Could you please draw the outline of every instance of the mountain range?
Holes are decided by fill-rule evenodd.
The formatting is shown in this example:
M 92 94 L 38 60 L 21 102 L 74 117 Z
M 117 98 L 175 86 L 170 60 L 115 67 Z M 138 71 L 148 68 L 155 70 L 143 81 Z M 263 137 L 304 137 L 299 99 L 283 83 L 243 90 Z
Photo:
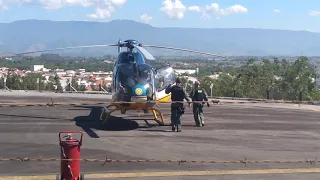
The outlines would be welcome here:
M 122 41 L 128 39 L 135 39 L 143 44 L 147 44 L 176 47 L 191 49 L 232 56 L 320 56 L 320 33 L 304 31 L 279 30 L 267 29 L 241 28 L 187 28 L 165 27 L 154 27 L 150 25 L 130 20 L 115 20 L 108 22 L 74 21 L 25 20 L 22 20 L 9 23 L 0 23 L 0 54 L 7 54 L 35 50 L 94 44 L 110 44 L 117 43 L 120 37 Z M 109 54 L 115 55 L 118 49 L 114 47 L 92 48 L 54 52 L 64 55 L 99 56 Z M 155 55 L 195 55 L 190 53 L 168 50 L 145 48 Z

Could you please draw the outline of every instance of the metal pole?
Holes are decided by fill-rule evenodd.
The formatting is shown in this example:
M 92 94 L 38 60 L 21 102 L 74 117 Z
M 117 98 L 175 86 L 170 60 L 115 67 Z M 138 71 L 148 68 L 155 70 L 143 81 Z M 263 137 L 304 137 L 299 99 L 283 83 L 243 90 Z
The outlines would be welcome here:
M 4 88 L 6 89 L 7 88 L 6 83 L 7 77 L 4 77 Z
M 212 88 L 213 90 L 213 83 L 211 83 L 210 87 L 211 93 L 211 97 L 213 97 Z
M 299 101 L 302 101 L 302 92 L 300 92 L 299 97 Z
M 38 77 L 37 79 L 37 89 L 39 92 L 40 88 L 40 82 Z
M 100 80 L 99 89 L 99 91 L 102 91 L 102 80 Z
M 196 76 L 198 80 L 199 77 L 199 69 L 197 65 L 196 72 Z

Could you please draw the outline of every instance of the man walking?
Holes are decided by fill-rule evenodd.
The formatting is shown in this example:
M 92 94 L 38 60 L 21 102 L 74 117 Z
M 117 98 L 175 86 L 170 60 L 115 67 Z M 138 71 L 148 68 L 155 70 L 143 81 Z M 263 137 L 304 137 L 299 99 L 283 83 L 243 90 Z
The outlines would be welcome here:
M 175 131 L 175 128 L 177 128 L 177 132 L 181 132 L 181 117 L 185 110 L 184 103 L 182 102 L 185 98 L 189 103 L 189 108 L 191 105 L 191 101 L 188 96 L 188 95 L 185 90 L 181 85 L 181 81 L 178 77 L 176 80 L 176 85 L 171 86 L 171 84 L 166 88 L 165 93 L 167 94 L 171 93 L 171 100 L 173 101 L 171 104 L 171 121 L 172 131 Z M 179 101 L 180 102 L 175 102 L 175 101 Z
M 208 101 L 206 90 L 200 87 L 200 82 L 198 81 L 196 81 L 194 85 L 194 88 L 190 94 L 190 99 L 191 97 L 192 101 L 199 101 L 197 102 L 193 102 L 193 109 L 194 119 L 197 127 L 204 126 L 204 121 L 203 110 L 204 102 L 200 102 L 204 100 L 207 101 L 207 106 L 210 107 L 210 105 Z

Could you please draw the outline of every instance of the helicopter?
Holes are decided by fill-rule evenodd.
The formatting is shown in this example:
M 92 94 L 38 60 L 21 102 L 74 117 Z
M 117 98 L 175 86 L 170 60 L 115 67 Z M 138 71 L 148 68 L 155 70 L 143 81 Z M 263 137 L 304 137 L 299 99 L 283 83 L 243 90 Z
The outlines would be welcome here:
M 171 94 L 166 94 L 165 91 L 166 87 L 170 84 L 174 84 L 175 78 L 174 69 L 169 65 L 159 68 L 155 68 L 150 64 L 146 63 L 146 60 L 152 61 L 156 59 L 143 47 L 168 49 L 182 51 L 190 52 L 220 57 L 226 57 L 220 55 L 186 49 L 171 47 L 151 45 L 143 45 L 136 40 L 131 39 L 125 40 L 123 43 L 120 38 L 119 41 L 115 44 L 90 45 L 59 48 L 43 50 L 30 51 L 16 54 L 17 55 L 29 54 L 33 53 L 82 48 L 105 47 L 111 46 L 118 47 L 118 55 L 114 63 L 111 88 L 112 100 L 108 106 L 103 106 L 103 110 L 99 119 L 106 123 L 114 111 L 121 111 L 121 114 L 125 114 L 129 110 L 134 110 L 143 111 L 146 113 L 152 112 L 155 120 L 160 125 L 164 125 L 164 118 L 162 112 L 156 107 L 158 103 L 165 103 L 169 102 L 171 98 Z M 122 48 L 127 48 L 127 51 L 122 51 Z M 157 112 L 160 117 L 160 120 L 158 119 Z M 145 123 L 149 124 L 145 119 Z

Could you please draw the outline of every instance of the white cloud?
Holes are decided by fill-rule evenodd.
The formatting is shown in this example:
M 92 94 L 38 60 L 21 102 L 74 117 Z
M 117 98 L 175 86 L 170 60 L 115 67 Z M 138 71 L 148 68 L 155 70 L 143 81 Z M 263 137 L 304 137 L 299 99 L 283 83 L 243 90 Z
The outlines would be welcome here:
M 63 0 L 39 0 L 39 2 L 43 8 L 52 10 L 57 9 L 58 9 L 62 8 L 64 3 Z M 68 1 L 69 0 L 65 0 L 67 1 Z M 69 2 L 65 2 L 67 3 Z M 71 3 L 70 5 L 72 5 Z
M 211 16 L 207 14 L 203 13 L 201 17 L 200 18 L 200 19 L 205 20 L 210 20 L 211 18 Z
M 126 0 L 111 0 L 111 1 L 114 5 L 121 6 L 126 3 Z
M 87 4 L 85 5 L 89 6 L 94 5 L 92 6 L 97 6 L 96 11 L 96 13 L 87 15 L 89 18 L 98 19 L 103 19 L 108 18 L 112 15 L 110 14 L 116 10 L 116 8 L 122 7 L 121 6 L 126 3 L 126 0 L 92 0 L 90 1 L 92 2 L 88 3 L 89 0 L 84 0 L 82 1 L 86 1 Z
M 275 13 L 279 13 L 281 11 L 278 9 L 274 9 L 273 12 Z
M 169 18 L 174 19 L 182 19 L 184 16 L 185 11 L 186 13 L 187 8 L 188 7 L 184 6 L 180 0 L 176 0 L 173 2 L 170 0 L 164 0 L 162 4 L 163 4 L 163 8 L 162 6 L 161 11 L 165 12 Z
M 213 3 L 211 4 L 206 6 L 203 12 L 203 13 L 202 17 L 207 17 L 207 18 L 212 16 L 227 15 L 234 14 L 247 13 L 248 11 L 248 9 L 243 6 L 238 4 L 228 7 L 224 9 L 220 8 L 218 3 Z
M 226 15 L 234 14 L 247 13 L 248 9 L 247 8 L 243 6 L 238 4 L 231 6 L 228 7 L 224 9 L 220 8 L 218 3 L 213 3 L 202 8 L 198 6 L 187 6 L 183 4 L 181 0 L 163 0 L 161 11 L 163 11 L 169 18 L 174 19 L 180 19 L 184 18 L 185 13 L 188 12 L 202 12 L 201 20 L 202 19 L 210 19 L 212 15 L 213 16 Z
M 180 19 L 184 18 L 184 14 L 189 11 L 194 12 L 200 12 L 200 7 L 198 6 L 190 6 L 188 7 L 183 4 L 181 0 L 163 0 L 162 7 L 160 10 L 164 12 L 169 18 L 174 19 Z
M 189 9 L 187 10 L 191 11 L 200 12 L 200 7 L 198 6 L 191 6 L 187 8 Z
M 312 16 L 320 16 L 320 11 L 313 10 L 309 12 L 309 15 Z
M 0 0 L 0 9 L 3 10 L 7 10 L 8 8 L 7 4 L 3 1 L 5 0 Z
M 7 9 L 9 5 L 10 4 L 31 5 L 36 5 L 48 10 L 56 10 L 64 7 L 71 6 L 93 7 L 97 8 L 96 9 L 94 13 L 88 15 L 89 18 L 98 19 L 102 19 L 110 17 L 112 12 L 113 12 L 118 8 L 125 4 L 127 0 L 0 0 L 0 8 L 3 9 Z
M 247 8 L 244 7 L 238 4 L 236 4 L 236 5 L 228 7 L 229 8 L 224 9 L 220 9 L 221 13 L 221 14 L 225 15 L 234 14 L 242 13 L 246 13 L 248 12 Z
M 92 19 L 102 19 L 109 18 L 111 16 L 111 12 L 115 11 L 114 10 L 114 7 L 110 6 L 111 7 L 107 7 L 106 9 L 99 8 L 101 7 L 96 8 L 96 12 L 92 14 L 89 14 L 88 17 Z
M 146 13 L 142 15 L 141 14 L 140 19 L 145 22 L 150 22 L 153 18 L 154 17 L 148 16 Z

